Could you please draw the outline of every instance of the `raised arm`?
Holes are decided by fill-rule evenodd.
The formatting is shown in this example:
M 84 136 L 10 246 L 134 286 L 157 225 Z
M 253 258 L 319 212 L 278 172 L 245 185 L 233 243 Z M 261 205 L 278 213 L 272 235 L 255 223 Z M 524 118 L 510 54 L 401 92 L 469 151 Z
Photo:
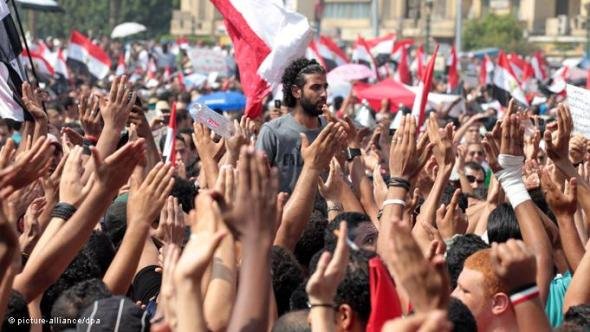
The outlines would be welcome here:
M 275 239 L 275 244 L 292 251 L 300 237 L 311 215 L 313 208 L 313 204 L 318 188 L 318 178 L 322 171 L 326 169 L 329 165 L 330 161 L 336 152 L 346 134 L 343 128 L 339 124 L 329 123 L 320 133 L 313 143 L 310 144 L 307 137 L 303 134 L 301 136 L 302 143 L 301 154 L 304 161 L 303 168 L 291 196 L 286 204 L 283 214 L 283 218 Z
M 54 238 L 37 256 L 31 257 L 22 273 L 17 276 L 13 287 L 23 295 L 27 301 L 31 301 L 57 280 L 70 263 L 87 240 L 99 219 L 106 210 L 119 188 L 126 183 L 134 167 L 144 155 L 144 146 L 143 140 L 138 140 L 125 146 L 112 155 L 103 160 L 99 156 L 97 150 L 93 149 L 93 158 L 96 165 L 97 174 L 95 183 L 87 197 L 65 225 L 61 228 Z

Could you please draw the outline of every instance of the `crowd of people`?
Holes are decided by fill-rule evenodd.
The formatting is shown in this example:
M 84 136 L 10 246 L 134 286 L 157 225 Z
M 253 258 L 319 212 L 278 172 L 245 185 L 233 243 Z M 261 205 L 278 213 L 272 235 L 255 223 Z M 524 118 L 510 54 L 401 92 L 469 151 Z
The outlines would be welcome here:
M 524 109 L 514 100 L 504 109 L 485 108 L 494 100 L 485 86 L 465 88 L 462 114 L 449 114 L 450 107 L 429 110 L 423 125 L 401 106 L 395 122 L 388 100 L 370 113 L 376 126 L 366 127 L 355 121 L 363 106 L 353 93 L 329 102 L 326 70 L 317 61 L 301 58 L 290 63 L 282 76 L 282 103 L 267 102 L 262 116 L 254 119 L 236 113 L 224 114 L 235 123 L 232 137 L 222 137 L 193 118 L 188 106 L 200 95 L 219 90 L 241 90 L 236 76 L 192 88 L 164 78 L 166 67 L 189 63 L 182 53 L 177 60 L 162 48 L 156 85 L 140 74 L 115 76 L 99 83 L 75 72 L 68 81 L 50 81 L 45 92 L 35 84 L 23 83 L 22 97 L 30 118 L 22 123 L 0 118 L 0 314 L 3 331 L 411 331 L 587 331 L 590 327 L 590 246 L 590 140 L 573 132 L 573 119 L 567 106 L 551 97 L 541 105 Z M 166 162 L 162 155 L 172 106 L 176 111 L 175 162 Z M 446 91 L 444 82 L 435 82 L 434 90 Z M 139 45 L 133 61 L 138 61 L 143 50 Z

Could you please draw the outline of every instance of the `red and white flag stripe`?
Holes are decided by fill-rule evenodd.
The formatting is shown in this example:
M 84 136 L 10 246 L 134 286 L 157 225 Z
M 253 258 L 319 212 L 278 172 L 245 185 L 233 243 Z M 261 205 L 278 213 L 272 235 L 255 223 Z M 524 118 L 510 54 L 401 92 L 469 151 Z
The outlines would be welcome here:
M 235 58 L 239 68 L 242 82 L 247 82 L 242 87 L 247 98 L 246 115 L 251 118 L 259 116 L 262 111 L 262 105 L 264 97 L 279 84 L 284 70 L 292 61 L 305 55 L 306 48 L 313 36 L 313 32 L 306 17 L 298 13 L 287 10 L 282 0 L 211 0 L 223 17 L 227 31 L 232 41 L 235 51 Z
M 453 45 L 451 52 L 448 65 L 449 65 L 448 78 L 448 82 L 447 93 L 450 93 L 458 88 L 459 84 L 459 80 L 458 59 L 455 47 Z
M 126 73 L 126 67 L 124 54 L 121 53 L 119 56 L 115 75 L 118 76 L 122 75 Z
M 499 53 L 497 66 L 494 71 L 493 82 L 497 87 L 509 93 L 514 98 L 523 104 L 528 105 L 528 101 L 520 85 L 520 82 L 517 80 L 512 68 L 504 52 L 500 51 Z
M 546 68 L 546 63 L 542 54 L 540 51 L 535 52 L 531 60 L 531 64 L 535 78 L 539 80 L 544 81 L 548 78 L 548 76 Z
M 412 115 L 416 117 L 417 121 L 417 128 L 421 128 L 425 120 L 425 110 L 428 98 L 432 85 L 432 81 L 436 59 L 438 51 L 439 46 L 437 45 L 429 61 L 425 70 L 424 75 L 419 83 L 418 89 L 414 102 L 412 110 Z
M 174 167 L 176 164 L 176 148 L 175 150 L 176 142 L 176 102 L 174 102 L 171 109 L 169 123 L 167 129 L 166 138 L 164 148 L 162 152 L 163 157 L 165 157 L 166 164 L 170 164 Z
M 77 31 L 72 31 L 68 49 L 68 58 L 84 63 L 92 75 L 100 79 L 105 78 L 109 73 L 111 65 L 111 61 L 108 55 L 98 46 L 94 44 L 84 35 Z
M 360 60 L 365 62 L 369 64 L 370 68 L 374 70 L 376 74 L 377 79 L 380 80 L 380 75 L 376 63 L 375 59 L 371 53 L 368 45 L 365 39 L 359 36 L 355 44 L 353 51 L 353 60 L 359 61 Z
M 55 73 L 54 67 L 46 60 L 40 52 L 31 50 L 30 53 L 24 48 L 21 54 L 21 62 L 29 67 L 30 61 L 29 63 L 28 57 L 30 56 L 36 71 L 45 76 L 54 77 Z
M 480 67 L 479 80 L 480 85 L 485 86 L 491 84 L 492 84 L 491 75 L 494 69 L 494 65 L 492 61 L 487 54 L 485 54 L 481 61 Z

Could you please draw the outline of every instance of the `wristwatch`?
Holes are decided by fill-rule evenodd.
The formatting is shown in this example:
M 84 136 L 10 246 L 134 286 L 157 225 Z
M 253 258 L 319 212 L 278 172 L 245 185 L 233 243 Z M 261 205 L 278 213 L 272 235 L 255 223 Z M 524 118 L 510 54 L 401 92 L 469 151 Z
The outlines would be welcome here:
M 358 148 L 347 148 L 347 160 L 349 161 L 353 160 L 356 156 L 360 156 L 361 154 L 361 150 Z

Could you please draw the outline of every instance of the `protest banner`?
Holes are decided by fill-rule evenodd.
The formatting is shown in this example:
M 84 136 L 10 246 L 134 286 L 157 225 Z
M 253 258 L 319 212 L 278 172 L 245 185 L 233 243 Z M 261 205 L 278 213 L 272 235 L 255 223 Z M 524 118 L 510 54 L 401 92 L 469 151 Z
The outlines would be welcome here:
M 590 138 L 590 90 L 567 84 L 567 102 L 570 108 L 574 127 L 574 131 L 583 135 L 587 138 Z
M 217 72 L 224 75 L 227 74 L 227 70 L 228 70 L 226 58 L 223 53 L 211 49 L 203 48 L 193 48 L 188 52 L 194 71 L 194 72 L 207 74 L 213 72 Z

